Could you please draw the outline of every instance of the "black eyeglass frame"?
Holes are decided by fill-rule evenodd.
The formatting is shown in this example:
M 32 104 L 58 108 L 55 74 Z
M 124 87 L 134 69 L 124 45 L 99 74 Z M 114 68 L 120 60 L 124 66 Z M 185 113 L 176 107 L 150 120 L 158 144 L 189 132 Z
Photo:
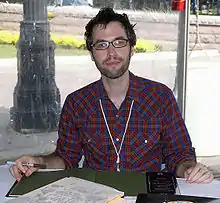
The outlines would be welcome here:
M 130 40 L 126 39 L 122 38 L 123 39 L 115 39 L 112 41 L 98 41 L 90 46 L 95 48 L 93 49 L 100 50 L 105 50 L 109 48 L 109 47 L 111 43 L 113 47 L 116 48 L 122 48 L 126 46 L 127 46 L 127 45 L 129 41 Z M 98 48 L 95 46 L 99 43 L 107 43 L 107 46 L 103 48 Z M 116 42 L 118 42 L 116 41 L 123 41 L 126 43 L 122 46 L 117 46 L 113 43 Z

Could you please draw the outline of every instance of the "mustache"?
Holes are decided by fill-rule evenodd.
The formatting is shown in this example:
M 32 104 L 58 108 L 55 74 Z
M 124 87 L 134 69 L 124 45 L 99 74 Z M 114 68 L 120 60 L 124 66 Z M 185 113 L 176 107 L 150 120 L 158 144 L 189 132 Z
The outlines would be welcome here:
M 109 57 L 102 62 L 107 63 L 109 63 L 107 62 L 114 61 L 121 62 L 123 59 L 121 57 L 111 56 Z

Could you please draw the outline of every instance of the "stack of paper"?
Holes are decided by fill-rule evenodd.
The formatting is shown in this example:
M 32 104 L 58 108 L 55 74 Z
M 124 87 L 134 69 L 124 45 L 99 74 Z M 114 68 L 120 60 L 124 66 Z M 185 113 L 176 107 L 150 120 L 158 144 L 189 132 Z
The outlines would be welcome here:
M 6 202 L 11 203 L 34 203 L 32 202 L 39 203 L 77 203 L 106 203 L 112 200 L 116 199 L 118 200 L 113 203 L 123 201 L 123 199 L 117 198 L 124 196 L 124 192 L 115 189 L 104 185 L 92 182 L 86 180 L 73 177 L 67 177 L 45 186 L 28 193 L 17 198 Z
M 187 184 L 185 179 L 178 178 L 177 180 L 178 184 L 179 192 L 181 195 L 196 196 L 203 197 L 220 198 L 220 181 L 218 180 L 214 180 L 210 183 L 206 184 L 198 183 Z

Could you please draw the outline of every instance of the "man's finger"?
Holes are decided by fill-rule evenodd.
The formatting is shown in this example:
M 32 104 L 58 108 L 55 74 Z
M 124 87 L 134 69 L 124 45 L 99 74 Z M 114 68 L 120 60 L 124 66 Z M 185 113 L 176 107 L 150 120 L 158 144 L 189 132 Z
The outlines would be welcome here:
M 184 174 L 184 176 L 187 180 L 189 176 L 193 169 L 192 167 L 188 169 L 187 169 Z
M 200 177 L 196 178 L 198 179 L 195 179 L 194 183 L 207 183 L 211 180 L 212 182 L 210 174 L 211 176 L 212 174 L 211 173 L 207 171 L 208 172 L 201 173 L 197 173 L 200 174 Z
M 206 180 L 209 176 L 210 173 L 207 167 L 201 164 L 196 164 L 196 165 L 193 170 L 191 174 L 189 175 L 192 176 L 188 178 L 187 182 L 192 183 L 199 183 L 201 181 L 206 181 Z M 197 172 L 195 175 L 194 171 L 198 171 Z
M 23 162 L 17 161 L 16 160 L 16 165 L 19 170 L 23 172 L 21 173 L 24 173 L 25 174 L 28 169 L 28 167 L 27 166 L 23 166 L 22 163 Z
M 193 168 L 194 167 L 192 167 L 188 169 L 187 170 L 186 172 L 188 175 L 192 172 Z
M 12 166 L 11 168 L 10 166 L 10 171 L 12 175 L 16 178 L 18 182 L 20 181 L 22 177 L 22 173 L 16 166 Z
M 209 177 L 202 183 L 209 183 L 213 181 L 214 177 L 214 175 L 210 173 Z
M 195 166 L 188 169 L 188 170 L 192 170 L 191 171 L 187 178 L 187 181 L 191 182 L 193 178 L 194 177 L 195 177 L 198 172 L 199 172 L 200 168 L 197 163 Z
M 28 168 L 28 169 L 25 174 L 26 177 L 27 175 L 27 177 L 31 175 L 31 174 L 37 170 L 36 168 L 32 167 Z

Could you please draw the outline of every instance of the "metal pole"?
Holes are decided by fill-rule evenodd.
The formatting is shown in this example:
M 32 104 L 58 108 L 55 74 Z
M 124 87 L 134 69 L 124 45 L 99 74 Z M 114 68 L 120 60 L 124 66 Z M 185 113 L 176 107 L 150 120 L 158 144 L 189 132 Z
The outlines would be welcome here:
M 55 81 L 55 66 L 54 51 L 55 47 L 53 42 L 50 40 L 49 25 L 47 14 L 47 0 L 24 0 L 23 3 L 23 21 L 20 22 L 20 38 L 17 45 L 18 67 L 18 77 L 13 96 L 13 106 L 10 111 L 10 125 L 17 131 L 23 133 L 45 132 L 57 130 L 58 120 L 59 122 L 60 106 L 60 93 Z
M 190 0 L 186 0 L 185 9 L 185 11 L 180 12 L 179 15 L 179 27 L 178 40 L 177 59 L 176 78 L 176 85 L 175 89 L 177 90 L 177 101 L 180 111 L 182 115 L 183 119 L 185 119 L 185 115 L 186 95 L 186 81 L 187 77 L 188 53 L 188 43 L 189 27 L 190 7 Z

